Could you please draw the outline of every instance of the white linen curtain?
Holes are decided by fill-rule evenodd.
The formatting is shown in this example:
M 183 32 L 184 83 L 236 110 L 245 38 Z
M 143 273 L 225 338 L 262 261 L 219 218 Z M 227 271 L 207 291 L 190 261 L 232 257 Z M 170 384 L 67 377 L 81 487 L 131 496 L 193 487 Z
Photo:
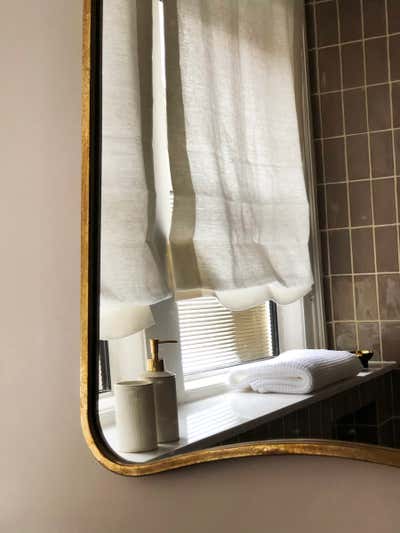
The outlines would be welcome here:
M 299 65 L 303 65 L 303 49 L 302 42 L 304 18 L 302 0 L 168 0 L 165 5 L 167 100 L 169 149 L 174 197 L 174 208 L 170 240 L 172 269 L 177 299 L 213 294 L 227 307 L 234 310 L 246 309 L 271 299 L 283 304 L 292 302 L 309 292 L 313 283 L 308 247 L 309 233 L 309 211 L 304 179 L 300 140 L 302 84 Z
M 103 31 L 102 167 L 101 228 L 101 274 L 100 339 L 125 337 L 152 325 L 153 320 L 149 305 L 170 296 L 166 279 L 165 250 L 161 234 L 156 223 L 156 199 L 154 181 L 152 138 L 152 3 L 147 0 L 108 0 L 104 2 Z

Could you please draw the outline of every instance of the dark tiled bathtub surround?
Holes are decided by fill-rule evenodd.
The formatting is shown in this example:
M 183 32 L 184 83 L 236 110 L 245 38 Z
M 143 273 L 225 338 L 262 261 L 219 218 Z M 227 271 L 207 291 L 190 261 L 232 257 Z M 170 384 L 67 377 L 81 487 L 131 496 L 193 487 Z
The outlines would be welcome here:
M 333 439 L 379 445 L 400 448 L 400 370 L 395 369 L 382 376 L 315 403 L 305 408 L 300 408 L 287 415 L 253 429 L 221 443 L 226 444 L 268 439 L 313 438 Z
M 400 0 L 305 0 L 308 32 L 317 177 L 317 192 L 323 261 L 327 321 L 330 347 L 339 349 L 368 348 L 374 349 L 377 359 L 400 361 L 400 283 L 399 256 L 400 124 Z

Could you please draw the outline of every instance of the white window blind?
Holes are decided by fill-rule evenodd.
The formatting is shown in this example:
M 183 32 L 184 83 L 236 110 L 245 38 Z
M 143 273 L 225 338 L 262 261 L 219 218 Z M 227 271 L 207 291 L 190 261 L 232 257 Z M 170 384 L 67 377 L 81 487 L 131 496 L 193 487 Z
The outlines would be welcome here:
M 273 355 L 273 330 L 269 303 L 245 311 L 233 312 L 223 307 L 215 297 L 202 297 L 193 299 L 182 300 L 177 302 L 179 320 L 180 338 L 183 372 L 185 378 L 198 374 L 217 370 Z

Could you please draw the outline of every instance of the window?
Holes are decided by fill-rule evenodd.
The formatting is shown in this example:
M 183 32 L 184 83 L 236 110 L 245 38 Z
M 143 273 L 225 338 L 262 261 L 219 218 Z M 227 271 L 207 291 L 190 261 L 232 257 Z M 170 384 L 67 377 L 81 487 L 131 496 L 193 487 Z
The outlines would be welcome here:
M 215 297 L 202 297 L 193 299 L 177 301 L 183 376 L 185 381 L 192 379 L 204 374 L 226 369 L 232 366 L 270 356 L 277 355 L 277 341 L 275 305 L 271 302 L 245 311 L 233 312 L 221 305 Z
M 277 319 L 277 306 L 272 302 L 245 311 L 233 312 L 221 305 L 215 297 L 202 297 L 178 301 L 172 299 L 161 302 L 153 307 L 153 313 L 156 325 L 146 330 L 146 338 L 170 338 L 179 339 L 179 345 L 164 345 L 161 357 L 165 360 L 167 369 L 177 375 L 177 388 L 180 401 L 185 401 L 221 392 L 224 388 L 225 376 L 230 367 L 279 354 Z M 108 341 L 99 341 L 99 393 L 110 392 L 112 382 L 141 375 L 145 369 L 145 360 L 149 353 L 145 346 L 145 340 L 142 332 L 130 337 Z
M 270 356 L 278 355 L 282 351 L 294 348 L 325 346 L 324 320 L 319 257 L 319 237 L 312 168 L 312 153 L 306 153 L 306 163 L 311 211 L 311 244 L 316 284 L 314 291 L 302 300 L 289 305 L 277 306 L 272 302 L 241 312 L 231 312 L 220 304 L 216 298 L 206 297 L 175 301 L 171 299 L 163 301 L 151 307 L 156 325 L 146 331 L 146 335 L 139 333 L 125 340 L 117 339 L 100 345 L 99 364 L 99 392 L 111 390 L 110 366 L 108 353 L 110 349 L 112 382 L 141 375 L 145 368 L 145 359 L 148 354 L 145 337 L 162 339 L 175 338 L 180 340 L 179 345 L 164 346 L 162 355 L 168 370 L 176 374 L 178 395 L 181 402 L 191 398 L 194 390 L 207 389 L 212 394 L 211 387 L 223 381 L 222 374 L 226 373 L 230 367 Z M 165 74 L 163 20 L 163 7 L 161 1 L 158 5 L 159 17 L 154 20 L 154 47 L 153 52 L 154 70 L 153 83 L 154 125 L 153 136 L 155 179 L 159 180 L 157 186 L 164 199 L 169 198 L 171 208 L 173 203 L 168 157 L 165 89 Z M 162 231 L 168 236 L 170 225 L 171 209 L 160 209 L 157 214 Z M 203 377 L 213 381 L 209 386 L 201 383 Z M 167 206 L 167 200 L 159 203 Z

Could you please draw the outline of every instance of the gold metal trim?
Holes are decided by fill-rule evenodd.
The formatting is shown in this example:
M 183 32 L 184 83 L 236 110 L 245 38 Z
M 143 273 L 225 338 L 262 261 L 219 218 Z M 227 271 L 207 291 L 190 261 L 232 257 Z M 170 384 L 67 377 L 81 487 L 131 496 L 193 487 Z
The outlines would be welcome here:
M 89 259 L 89 155 L 90 129 L 90 83 L 91 77 L 90 72 L 91 62 L 90 58 L 91 36 L 91 25 L 90 21 L 91 13 L 91 0 L 84 0 L 83 11 L 83 33 L 82 56 L 82 116 L 81 120 L 82 136 L 82 155 L 81 170 L 82 174 L 81 193 L 81 299 L 80 303 L 81 309 L 81 345 L 80 368 L 80 413 L 82 430 L 86 441 L 91 451 L 100 462 L 99 450 L 90 431 L 88 416 L 88 306 L 89 302 L 88 293 L 88 281 L 89 275 L 88 271 Z
M 107 469 L 119 474 L 129 476 L 137 476 L 157 473 L 196 464 L 220 460 L 254 456 L 281 455 L 310 455 L 346 458 L 400 467 L 400 450 L 370 445 L 327 440 L 315 440 L 263 441 L 237 445 L 224 446 L 186 453 L 145 464 L 126 463 L 116 456 L 112 459 L 103 452 L 102 448 L 107 449 L 93 431 L 89 418 L 88 399 L 88 355 L 89 265 L 89 215 L 90 121 L 91 47 L 91 17 L 93 0 L 85 0 L 83 11 L 83 48 L 82 89 L 82 189 L 81 212 L 81 349 L 80 372 L 80 410 L 82 431 L 88 446 L 96 460 Z

